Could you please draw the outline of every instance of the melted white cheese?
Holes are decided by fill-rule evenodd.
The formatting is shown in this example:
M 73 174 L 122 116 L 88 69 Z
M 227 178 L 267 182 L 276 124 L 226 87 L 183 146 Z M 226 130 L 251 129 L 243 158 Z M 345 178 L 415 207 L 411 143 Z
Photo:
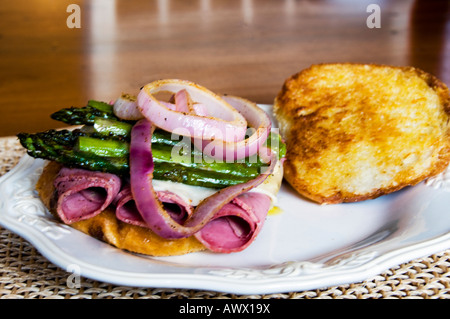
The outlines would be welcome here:
M 152 183 L 155 191 L 169 191 L 178 195 L 185 201 L 193 206 L 197 206 L 201 201 L 215 193 L 218 189 L 190 185 L 174 182 L 153 179 Z M 282 166 L 279 161 L 273 173 L 261 184 L 257 187 L 249 191 L 253 192 L 257 192 L 265 194 L 271 198 L 273 204 L 275 204 L 277 199 L 276 195 L 277 195 L 281 182 L 283 174 L 282 171 Z

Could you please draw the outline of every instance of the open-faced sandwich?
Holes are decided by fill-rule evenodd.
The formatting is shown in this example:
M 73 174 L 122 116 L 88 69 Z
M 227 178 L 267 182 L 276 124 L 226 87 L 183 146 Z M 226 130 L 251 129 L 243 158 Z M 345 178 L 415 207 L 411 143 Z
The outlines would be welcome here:
M 279 135 L 272 130 L 272 124 L 267 114 L 255 104 L 242 98 L 217 95 L 203 87 L 188 81 L 168 79 L 156 81 L 144 86 L 136 97 L 123 95 L 112 103 L 89 101 L 87 106 L 66 108 L 52 114 L 52 118 L 73 126 L 69 129 L 53 130 L 30 134 L 21 132 L 18 136 L 29 155 L 48 161 L 36 186 L 39 195 L 48 209 L 58 220 L 94 237 L 124 250 L 154 256 L 178 255 L 204 250 L 222 253 L 240 252 L 252 243 L 262 228 L 268 212 L 274 204 L 283 176 L 282 162 L 286 149 Z

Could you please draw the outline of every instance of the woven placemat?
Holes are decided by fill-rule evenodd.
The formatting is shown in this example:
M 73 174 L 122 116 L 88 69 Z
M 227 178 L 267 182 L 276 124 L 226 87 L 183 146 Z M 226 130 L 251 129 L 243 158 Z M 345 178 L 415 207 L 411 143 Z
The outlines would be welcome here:
M 272 299 L 374 299 L 387 298 L 450 299 L 450 249 L 445 251 L 399 265 L 371 278 L 359 283 L 329 287 L 321 289 L 262 295 L 243 295 L 183 289 L 144 288 L 120 286 L 84 278 L 80 279 L 75 288 L 68 284 L 68 279 L 71 274 L 51 263 L 36 250 L 31 244 L 19 236 L 0 226 L 0 298 L 45 299 L 49 298 L 66 299 L 110 299 L 114 298 L 141 299 L 203 298 L 216 299 Z M 2 155 L 0 162 L 0 176 L 11 170 L 25 153 L 15 137 L 0 138 L 0 151 Z

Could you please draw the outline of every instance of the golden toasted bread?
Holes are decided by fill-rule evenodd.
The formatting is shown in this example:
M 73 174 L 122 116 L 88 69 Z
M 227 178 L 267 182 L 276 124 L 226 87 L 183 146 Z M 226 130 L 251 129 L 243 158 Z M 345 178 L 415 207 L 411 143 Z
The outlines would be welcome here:
M 70 226 L 91 236 L 121 249 L 136 253 L 154 256 L 165 256 L 180 255 L 205 250 L 205 248 L 194 236 L 187 238 L 172 240 L 162 238 L 146 228 L 128 224 L 120 221 L 116 218 L 114 210 L 110 207 L 95 217 L 73 223 Z M 44 169 L 36 185 L 36 189 L 41 199 L 50 212 L 57 218 L 53 203 L 55 190 L 53 182 L 59 171 L 61 166 L 55 162 L 50 162 Z
M 286 80 L 274 103 L 274 114 L 279 122 L 280 132 L 286 141 L 288 151 L 284 167 L 286 179 L 298 193 L 318 203 L 331 203 L 352 202 L 375 198 L 418 183 L 443 171 L 450 162 L 449 91 L 446 85 L 433 76 L 416 68 L 344 63 L 314 65 L 292 76 Z

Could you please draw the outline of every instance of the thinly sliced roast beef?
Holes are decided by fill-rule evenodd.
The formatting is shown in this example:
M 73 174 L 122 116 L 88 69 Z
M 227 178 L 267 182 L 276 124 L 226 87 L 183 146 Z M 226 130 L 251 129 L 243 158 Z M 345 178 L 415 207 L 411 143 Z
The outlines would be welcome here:
M 56 210 L 59 216 L 64 223 L 68 224 L 93 217 L 107 208 L 113 201 L 121 189 L 121 179 L 117 176 L 113 174 L 92 171 L 81 169 L 64 167 L 60 171 L 54 182 L 58 197 Z
M 131 192 L 131 188 L 129 184 L 125 185 L 116 198 L 114 202 L 116 206 L 116 217 L 120 220 L 127 223 L 144 227 L 148 227 L 146 223 L 141 216 L 137 208 Z M 175 221 L 182 224 L 192 212 L 193 208 L 189 204 L 184 201 L 177 195 L 169 191 L 158 191 L 156 193 L 160 202 L 161 202 L 166 210 Z
M 263 225 L 271 205 L 271 200 L 269 196 L 255 192 L 247 192 L 237 197 L 229 203 L 224 206 L 202 229 L 195 234 L 196 238 L 207 248 L 215 252 L 228 253 L 241 251 L 248 247 L 254 240 L 259 233 Z

